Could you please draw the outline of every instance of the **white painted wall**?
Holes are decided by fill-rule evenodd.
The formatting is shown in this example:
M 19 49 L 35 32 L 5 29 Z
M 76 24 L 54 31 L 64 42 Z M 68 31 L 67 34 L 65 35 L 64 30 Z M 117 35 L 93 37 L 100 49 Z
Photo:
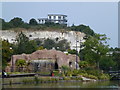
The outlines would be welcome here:
M 49 17 L 48 15 L 48 19 L 51 19 Z
M 63 16 L 61 16 L 61 20 L 63 20 Z
M 58 16 L 56 16 L 56 20 L 58 20 Z
M 55 23 L 58 23 L 58 21 L 55 21 Z
M 54 16 L 51 16 L 51 19 L 54 19 Z

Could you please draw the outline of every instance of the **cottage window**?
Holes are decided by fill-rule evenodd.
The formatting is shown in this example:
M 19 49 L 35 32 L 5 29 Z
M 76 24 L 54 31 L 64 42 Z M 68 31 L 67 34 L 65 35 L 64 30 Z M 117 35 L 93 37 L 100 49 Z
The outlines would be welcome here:
M 56 16 L 54 16 L 54 19 L 56 19 Z
M 59 19 L 61 19 L 60 15 L 58 18 Z
M 49 16 L 49 19 L 51 19 L 51 16 Z

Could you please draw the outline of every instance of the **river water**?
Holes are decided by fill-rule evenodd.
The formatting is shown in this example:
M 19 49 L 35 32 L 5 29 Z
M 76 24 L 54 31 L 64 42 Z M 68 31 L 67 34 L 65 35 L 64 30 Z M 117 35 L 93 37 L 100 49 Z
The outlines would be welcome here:
M 65 82 L 51 83 L 47 83 L 33 84 L 19 84 L 5 85 L 2 87 L 7 88 L 113 88 L 120 89 L 120 81 L 103 81 L 89 82 L 79 82 L 75 81 L 77 82 Z

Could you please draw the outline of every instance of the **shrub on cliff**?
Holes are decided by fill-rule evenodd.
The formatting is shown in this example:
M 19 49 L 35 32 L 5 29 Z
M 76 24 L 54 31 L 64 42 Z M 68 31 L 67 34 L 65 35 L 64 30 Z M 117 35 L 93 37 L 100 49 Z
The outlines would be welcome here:
M 19 33 L 17 38 L 16 39 L 17 42 L 14 48 L 15 50 L 15 54 L 22 54 L 23 53 L 30 54 L 35 51 L 36 51 L 37 47 L 37 45 L 35 41 L 33 40 L 29 40 L 29 39 L 25 34 L 21 32 L 22 33 Z
M 60 40 L 57 44 L 56 42 L 55 48 L 56 50 L 65 51 L 70 48 L 69 44 L 66 39 L 62 39 L 64 40 Z
M 95 33 L 94 32 L 89 26 L 82 25 L 78 25 L 78 26 L 73 25 L 69 28 L 74 31 L 79 31 L 84 33 L 88 35 L 94 36 Z
M 53 48 L 54 46 L 55 48 L 55 44 L 54 40 L 48 38 L 48 39 L 45 40 L 43 46 L 44 48 L 48 49 L 48 50 Z
M 77 54 L 77 52 L 74 48 L 73 50 L 69 49 L 68 48 L 68 53 L 73 54 Z

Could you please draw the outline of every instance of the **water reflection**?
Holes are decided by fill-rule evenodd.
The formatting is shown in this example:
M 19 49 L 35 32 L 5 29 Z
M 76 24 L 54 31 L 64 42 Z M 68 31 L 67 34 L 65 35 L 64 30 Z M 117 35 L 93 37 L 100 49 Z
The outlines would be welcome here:
M 26 85 L 22 84 L 18 84 L 8 85 L 4 85 L 5 88 L 119 88 L 120 90 L 120 81 L 98 81 L 96 82 L 66 82 L 52 83 L 47 83 L 33 84 L 24 84 Z

